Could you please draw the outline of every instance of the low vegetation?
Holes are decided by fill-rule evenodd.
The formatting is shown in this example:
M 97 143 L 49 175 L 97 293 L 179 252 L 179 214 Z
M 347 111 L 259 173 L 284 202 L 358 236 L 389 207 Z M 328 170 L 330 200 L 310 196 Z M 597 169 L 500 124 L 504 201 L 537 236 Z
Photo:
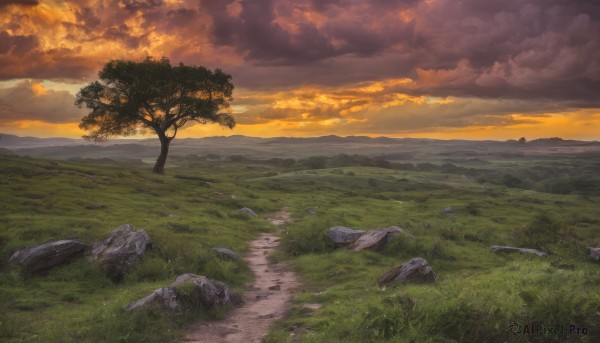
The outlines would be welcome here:
M 353 156 L 325 158 L 324 164 L 311 165 L 310 158 L 285 159 L 176 157 L 166 176 L 153 175 L 147 167 L 110 161 L 58 161 L 2 155 L 0 163 L 0 203 L 0 250 L 2 265 L 0 276 L 0 340 L 10 342 L 163 342 L 178 336 L 189 320 L 199 315 L 214 319 L 223 313 L 191 313 L 172 319 L 150 310 L 124 314 L 121 306 L 173 281 L 181 273 L 190 272 L 221 280 L 239 291 L 252 276 L 244 262 L 220 260 L 211 249 L 215 246 L 227 247 L 239 253 L 247 251 L 247 242 L 258 233 L 274 229 L 264 218 L 269 214 L 286 207 L 295 221 L 283 231 L 281 249 L 272 258 L 289 262 L 303 282 L 288 316 L 268 333 L 265 342 L 548 342 L 565 340 L 565 335 L 511 335 L 510 324 L 585 327 L 587 335 L 570 335 L 573 342 L 595 342 L 600 336 L 599 265 L 587 259 L 587 246 L 600 246 L 600 199 L 595 191 L 551 192 L 541 186 L 563 178 L 588 177 L 589 167 L 576 168 L 574 158 L 555 156 L 552 161 L 524 161 L 498 156 L 476 168 L 473 161 L 449 162 L 443 159 L 411 162 L 381 158 Z M 119 284 L 114 284 L 86 258 L 50 271 L 48 275 L 26 278 L 7 266 L 9 256 L 15 249 L 48 240 L 74 237 L 89 243 L 104 238 L 109 231 L 125 223 L 147 230 L 154 244 L 143 262 Z M 322 233 L 331 226 L 347 226 L 358 230 L 395 225 L 406 230 L 381 250 L 353 252 L 329 244 Z M 375 281 L 386 271 L 413 257 L 425 257 L 438 276 L 434 284 L 379 287 Z M 534 248 L 548 252 L 549 257 L 490 253 L 489 246 L 494 244 Z M 242 207 L 250 207 L 260 216 L 251 219 L 235 212 Z M 558 161 L 566 167 L 555 174 L 539 175 L 540 170 L 551 170 Z M 590 154 L 582 163 L 586 166 L 597 164 L 600 157 Z M 523 184 L 506 184 L 508 174 L 523 180 Z M 320 304 L 318 311 L 304 305 Z M 486 172 L 470 172 L 485 166 Z

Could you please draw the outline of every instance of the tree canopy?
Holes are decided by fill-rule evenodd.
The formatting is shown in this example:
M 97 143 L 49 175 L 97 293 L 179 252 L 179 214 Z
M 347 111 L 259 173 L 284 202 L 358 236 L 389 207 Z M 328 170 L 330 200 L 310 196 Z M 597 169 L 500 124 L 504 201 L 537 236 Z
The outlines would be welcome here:
M 158 173 L 163 173 L 170 143 L 175 137 L 178 130 L 185 125 L 195 122 L 201 124 L 214 123 L 230 128 L 235 127 L 235 119 L 229 114 L 223 111 L 229 107 L 234 87 L 231 81 L 231 76 L 218 69 L 212 71 L 201 66 L 189 66 L 181 64 L 173 67 L 167 58 L 156 60 L 150 57 L 140 62 L 125 60 L 113 60 L 108 62 L 99 73 L 99 80 L 92 82 L 81 89 L 76 96 L 75 104 L 80 107 L 84 105 L 91 111 L 81 120 L 80 127 L 90 133 L 83 138 L 99 141 L 105 140 L 113 136 L 128 136 L 136 133 L 141 129 L 151 129 L 157 134 L 161 144 L 161 152 L 152 171 Z

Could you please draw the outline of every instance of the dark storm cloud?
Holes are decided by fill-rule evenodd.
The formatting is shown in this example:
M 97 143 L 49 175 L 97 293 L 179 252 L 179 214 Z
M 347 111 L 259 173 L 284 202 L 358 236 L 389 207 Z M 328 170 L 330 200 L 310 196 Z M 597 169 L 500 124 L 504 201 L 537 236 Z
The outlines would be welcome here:
M 288 89 L 308 84 L 333 86 L 395 78 L 411 78 L 415 82 L 397 87 L 393 90 L 414 95 L 530 99 L 543 99 L 587 106 L 597 106 L 597 96 L 600 92 L 600 2 L 587 0 L 441 0 L 431 1 L 409 0 L 313 0 L 183 1 L 175 3 L 156 0 L 95 0 L 84 4 L 72 1 L 62 23 L 67 32 L 54 46 L 39 47 L 39 41 L 52 42 L 44 32 L 53 30 L 55 22 L 34 19 L 26 26 L 27 7 L 8 7 L 11 12 L 0 26 L 0 79 L 19 78 L 74 78 L 93 77 L 101 65 L 111 58 L 140 58 L 147 54 L 170 57 L 173 61 L 219 67 L 232 74 L 237 87 L 268 89 Z M 103 45 L 104 49 L 85 49 L 90 45 Z M 27 32 L 29 26 L 40 25 L 36 32 Z M 18 21 L 15 15 L 26 13 Z M 6 5 L 15 1 L 1 1 Z
M 103 39 L 119 41 L 125 44 L 128 48 L 135 49 L 141 45 L 147 43 L 147 34 L 141 35 L 139 36 L 133 35 L 129 26 L 125 24 L 120 25 L 111 27 L 106 29 L 102 36 Z
M 443 0 L 430 2 L 412 1 L 376 1 L 368 2 L 345 0 L 309 1 L 279 1 L 262 0 L 243 2 L 239 14 L 232 16 L 230 9 L 236 1 L 221 2 L 205 1 L 203 5 L 212 18 L 211 39 L 216 46 L 233 46 L 252 65 L 239 68 L 238 78 L 247 86 L 264 85 L 272 81 L 275 87 L 305 83 L 325 84 L 351 82 L 363 75 L 373 80 L 389 77 L 412 77 L 416 83 L 403 91 L 413 94 L 550 99 L 575 101 L 592 105 L 600 90 L 600 3 L 593 1 L 537 0 L 522 1 L 512 0 L 466 1 Z M 300 12 L 320 15 L 326 20 L 318 25 L 296 14 Z M 385 65 L 370 63 L 383 57 L 388 57 Z M 292 25 L 294 30 L 287 29 L 285 23 Z M 407 16 L 400 20 L 403 9 Z
M 0 56 L 6 54 L 13 53 L 18 55 L 22 55 L 32 50 L 38 46 L 39 42 L 36 36 L 30 35 L 12 35 L 5 31 L 0 31 Z
M 35 0 L 0 0 L 0 8 L 10 5 L 30 6 L 35 6 L 39 4 L 39 1 Z
M 382 16 L 382 10 L 392 7 L 403 7 L 417 3 L 417 1 L 363 2 L 369 5 L 356 10 L 364 11 L 358 17 L 344 18 L 348 6 L 352 6 L 353 1 L 298 2 L 263 0 L 241 2 L 230 0 L 223 2 L 203 1 L 203 7 L 207 9 L 213 20 L 211 35 L 214 44 L 233 46 L 249 60 L 257 64 L 300 65 L 347 54 L 355 54 L 367 56 L 387 50 L 393 44 L 412 39 L 414 23 L 403 23 L 399 20 L 384 22 Z M 327 24 L 320 26 L 309 20 L 300 18 L 302 12 L 309 14 L 313 12 L 327 17 Z M 230 13 L 231 6 L 238 5 L 242 9 L 236 16 Z M 286 27 L 286 23 L 294 28 Z
M 276 23 L 275 3 L 271 0 L 259 0 L 240 3 L 241 11 L 237 17 L 230 14 L 228 7 L 234 5 L 236 1 L 204 1 L 203 6 L 212 15 L 213 23 L 211 33 L 213 42 L 218 45 L 228 45 L 233 46 L 241 53 L 246 54 L 247 59 L 260 63 L 295 64 L 308 62 L 330 57 L 336 54 L 335 49 L 328 38 L 314 25 L 308 22 L 297 23 L 297 32 L 291 33 L 285 30 L 280 24 Z
M 14 86 L 5 88 L 0 88 L 0 125 L 8 122 L 24 120 L 38 120 L 50 123 L 63 123 L 79 121 L 86 111 L 73 106 L 74 100 L 74 96 L 67 91 L 57 91 L 46 89 L 39 83 L 31 81 L 23 81 Z

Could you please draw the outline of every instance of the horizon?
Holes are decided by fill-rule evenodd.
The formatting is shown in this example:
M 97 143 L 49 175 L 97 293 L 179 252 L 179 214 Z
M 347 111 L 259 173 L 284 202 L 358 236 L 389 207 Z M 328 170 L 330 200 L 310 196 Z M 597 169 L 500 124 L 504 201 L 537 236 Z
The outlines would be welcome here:
M 175 140 L 194 139 L 227 138 L 238 138 L 263 139 L 267 140 L 272 139 L 304 139 L 327 138 L 338 138 L 342 139 L 353 138 L 385 139 L 404 140 L 421 140 L 444 141 L 461 141 L 478 142 L 482 141 L 497 142 L 516 142 L 520 138 L 525 138 L 527 143 L 534 141 L 549 140 L 574 141 L 588 143 L 593 143 L 600 142 L 600 140 L 570 139 L 559 137 L 536 137 L 531 139 L 526 137 L 512 138 L 504 140 L 496 139 L 478 139 L 456 138 L 447 139 L 406 137 L 380 136 L 352 135 L 343 136 L 332 134 L 328 135 L 308 136 L 276 136 L 266 137 L 252 136 L 236 134 L 230 135 L 218 135 L 198 137 L 184 137 Z M 81 137 L 77 138 L 58 136 L 43 137 L 29 136 L 21 136 L 0 132 L 0 146 L 2 142 L 2 137 L 7 135 L 23 139 L 38 139 L 43 140 L 58 139 L 73 140 L 85 142 L 92 144 L 110 144 L 111 141 L 124 141 L 128 140 L 133 141 L 154 140 L 158 141 L 157 137 L 151 135 L 145 136 L 114 137 L 104 141 L 98 141 L 88 140 Z
M 212 125 L 197 125 L 182 129 L 177 138 L 196 138 L 231 134 L 265 138 L 282 137 L 357 136 L 454 140 L 507 140 L 527 137 L 554 137 L 590 141 L 600 140 L 600 8 L 600 4 L 548 0 L 497 1 L 483 8 L 478 0 L 466 0 L 460 3 L 447 0 L 377 2 L 264 0 L 248 3 L 232 0 L 217 3 L 209 1 L 130 1 L 96 0 L 84 5 L 64 2 L 4 1 L 0 6 L 0 131 L 19 136 L 80 138 L 85 132 L 77 126 L 87 110 L 74 107 L 75 94 L 82 87 L 97 79 L 97 72 L 111 59 L 169 58 L 172 64 L 182 63 L 221 69 L 232 76 L 235 87 L 230 110 L 239 124 L 231 131 Z

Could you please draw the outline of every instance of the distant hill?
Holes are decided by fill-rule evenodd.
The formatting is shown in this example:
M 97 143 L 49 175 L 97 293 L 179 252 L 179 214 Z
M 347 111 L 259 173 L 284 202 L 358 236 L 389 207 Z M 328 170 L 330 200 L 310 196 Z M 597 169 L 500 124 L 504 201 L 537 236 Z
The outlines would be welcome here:
M 557 137 L 553 137 L 549 138 L 542 138 L 533 140 L 525 143 L 529 145 L 552 146 L 564 146 L 585 145 L 600 145 L 600 142 L 596 141 L 587 141 L 569 140 L 565 140 L 561 138 Z

